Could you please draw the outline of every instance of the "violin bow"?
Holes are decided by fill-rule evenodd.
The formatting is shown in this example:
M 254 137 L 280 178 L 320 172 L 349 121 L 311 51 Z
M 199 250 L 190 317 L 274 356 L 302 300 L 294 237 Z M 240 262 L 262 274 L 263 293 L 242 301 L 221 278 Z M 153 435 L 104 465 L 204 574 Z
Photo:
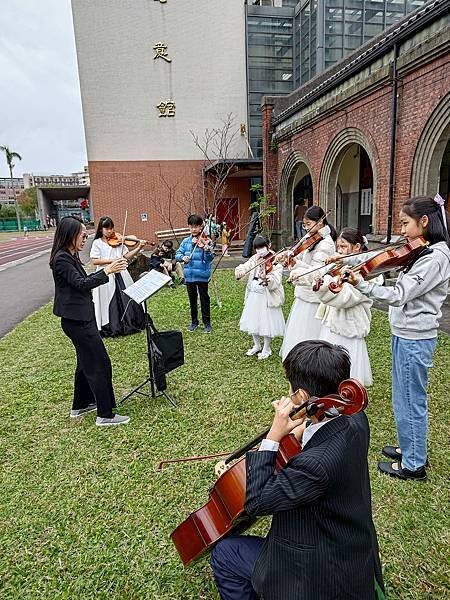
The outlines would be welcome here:
M 127 222 L 127 218 L 128 212 L 126 208 L 125 212 L 124 225 L 123 230 L 123 234 L 121 248 L 121 257 L 123 257 L 123 252 L 125 241 L 125 233 Z

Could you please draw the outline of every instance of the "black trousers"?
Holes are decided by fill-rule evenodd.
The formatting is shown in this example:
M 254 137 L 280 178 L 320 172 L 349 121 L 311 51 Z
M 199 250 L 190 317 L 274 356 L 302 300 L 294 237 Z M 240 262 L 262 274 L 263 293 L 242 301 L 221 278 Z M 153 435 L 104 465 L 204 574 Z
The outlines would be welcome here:
M 72 342 L 76 350 L 77 362 L 74 380 L 74 388 L 73 411 L 85 408 L 90 404 L 97 403 L 97 416 L 104 418 L 111 418 L 116 405 L 112 382 L 112 371 L 111 362 L 97 327 L 95 319 L 88 321 L 80 321 L 62 318 L 61 325 L 64 332 Z
M 186 285 L 189 299 L 191 316 L 191 323 L 198 324 L 197 290 L 200 297 L 200 303 L 201 307 L 202 319 L 204 325 L 209 325 L 211 320 L 210 317 L 210 298 L 208 292 L 208 282 L 186 282 Z

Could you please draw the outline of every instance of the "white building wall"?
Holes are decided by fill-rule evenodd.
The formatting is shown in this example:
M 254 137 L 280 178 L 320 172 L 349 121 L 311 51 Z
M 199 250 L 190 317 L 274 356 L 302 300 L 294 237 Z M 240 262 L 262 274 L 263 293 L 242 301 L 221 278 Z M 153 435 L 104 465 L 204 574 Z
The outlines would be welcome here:
M 88 156 L 89 161 L 158 160 L 189 160 L 202 158 L 192 141 L 191 130 L 201 135 L 208 128 L 220 127 L 220 119 L 232 112 L 238 131 L 240 123 L 247 123 L 244 0 L 168 0 L 162 3 L 157 0 L 72 0 L 72 4 Z M 176 104 L 176 117 L 159 117 L 158 104 L 171 98 Z M 166 44 L 171 63 L 155 58 L 153 47 L 158 41 Z M 243 137 L 238 135 L 235 156 L 248 157 L 247 146 Z

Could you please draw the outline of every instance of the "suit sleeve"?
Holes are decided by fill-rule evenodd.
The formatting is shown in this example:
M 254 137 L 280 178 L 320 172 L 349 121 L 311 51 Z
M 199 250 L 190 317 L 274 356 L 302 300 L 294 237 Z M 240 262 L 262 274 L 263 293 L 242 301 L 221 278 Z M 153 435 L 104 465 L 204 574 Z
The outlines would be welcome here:
M 55 275 L 63 279 L 72 287 L 82 290 L 82 289 L 89 290 L 108 282 L 110 278 L 105 273 L 103 269 L 97 272 L 84 276 L 79 272 L 70 259 L 63 256 L 58 256 L 55 261 L 54 268 Z
M 256 451 L 247 453 L 246 457 L 247 479 L 247 488 L 245 506 L 245 510 L 249 516 L 254 517 L 274 514 L 274 513 L 297 508 L 301 505 L 314 501 L 325 494 L 328 484 L 328 477 L 323 467 L 314 460 L 308 458 L 303 455 L 293 460 L 283 469 L 278 474 L 274 474 L 276 453 L 268 451 Z

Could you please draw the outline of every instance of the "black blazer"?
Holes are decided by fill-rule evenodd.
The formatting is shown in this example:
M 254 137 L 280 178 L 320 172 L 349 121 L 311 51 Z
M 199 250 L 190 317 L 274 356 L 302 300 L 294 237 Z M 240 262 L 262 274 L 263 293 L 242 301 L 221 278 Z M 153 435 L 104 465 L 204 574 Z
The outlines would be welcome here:
M 68 250 L 61 250 L 55 255 L 52 269 L 55 286 L 55 292 L 53 312 L 57 316 L 80 321 L 89 321 L 95 318 L 95 313 L 91 289 L 108 282 L 108 277 L 103 270 L 87 275 L 82 266 L 80 261 L 73 256 Z
M 250 516 L 273 515 L 271 527 L 253 571 L 252 583 L 258 593 L 266 600 L 371 600 L 375 599 L 374 584 L 375 576 L 382 587 L 381 569 L 376 535 L 372 519 L 371 496 L 367 459 L 369 428 L 366 415 L 362 412 L 350 417 L 341 416 L 321 427 L 308 442 L 301 453 L 292 459 L 278 475 L 274 475 L 275 452 L 255 451 L 247 454 L 247 491 L 245 509 Z

